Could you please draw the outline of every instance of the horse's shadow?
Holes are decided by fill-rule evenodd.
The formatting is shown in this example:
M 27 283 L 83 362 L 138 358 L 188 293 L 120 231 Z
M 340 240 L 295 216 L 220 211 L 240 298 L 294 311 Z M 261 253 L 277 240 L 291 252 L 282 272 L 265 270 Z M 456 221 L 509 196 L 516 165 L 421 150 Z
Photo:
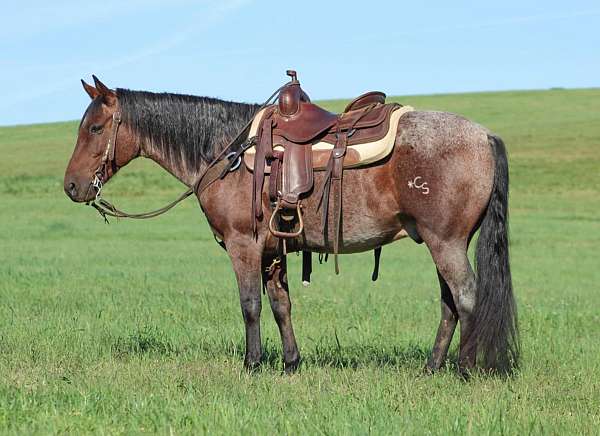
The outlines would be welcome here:
M 345 369 L 358 369 L 371 367 L 395 369 L 408 369 L 423 368 L 430 355 L 432 350 L 427 346 L 415 343 L 410 343 L 403 346 L 396 345 L 392 346 L 386 346 L 370 344 L 359 344 L 348 346 L 324 346 L 316 343 L 313 347 L 304 348 L 302 352 L 302 366 L 311 367 Z M 280 347 L 272 343 L 267 343 L 264 348 L 262 366 L 269 369 L 278 370 L 282 369 L 282 355 Z M 449 365 L 454 366 L 453 362 L 457 360 L 455 353 L 450 353 L 448 359 Z M 243 354 L 243 346 L 239 351 Z
M 379 343 L 357 343 L 349 345 L 342 345 L 337 341 L 313 340 L 303 346 L 302 353 L 301 367 L 308 367 L 351 369 L 356 369 L 372 367 L 396 369 L 403 368 L 407 369 L 422 368 L 430 355 L 430 347 L 423 344 L 413 342 L 402 345 L 387 345 Z M 242 361 L 245 350 L 243 342 L 203 342 L 175 345 L 164 336 L 147 331 L 134 333 L 126 337 L 110 338 L 110 349 L 115 358 L 125 358 L 143 355 L 175 358 L 182 355 L 224 356 Z M 279 371 L 283 369 L 282 353 L 280 343 L 267 338 L 263 347 L 262 369 L 267 370 Z M 450 366 L 456 366 L 456 352 L 451 352 L 447 360 Z

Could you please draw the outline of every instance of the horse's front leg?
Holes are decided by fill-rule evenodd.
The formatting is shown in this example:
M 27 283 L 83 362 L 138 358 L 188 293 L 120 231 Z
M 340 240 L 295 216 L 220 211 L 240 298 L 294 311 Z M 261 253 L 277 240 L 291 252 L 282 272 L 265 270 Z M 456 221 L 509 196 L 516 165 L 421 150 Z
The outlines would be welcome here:
M 283 351 L 284 369 L 287 374 L 293 372 L 298 368 L 300 361 L 300 357 L 292 325 L 291 316 L 291 303 L 289 295 L 289 290 L 287 278 L 287 266 L 285 257 L 275 259 L 271 256 L 266 256 L 264 266 L 265 281 L 273 314 L 279 329 L 282 342 Z
M 261 296 L 261 262 L 262 254 L 257 242 L 243 237 L 239 237 L 226 242 L 228 253 L 232 262 L 238 284 L 241 308 L 245 326 L 246 347 L 244 364 L 247 369 L 252 370 L 260 365 L 262 357 L 262 350 L 260 330 Z

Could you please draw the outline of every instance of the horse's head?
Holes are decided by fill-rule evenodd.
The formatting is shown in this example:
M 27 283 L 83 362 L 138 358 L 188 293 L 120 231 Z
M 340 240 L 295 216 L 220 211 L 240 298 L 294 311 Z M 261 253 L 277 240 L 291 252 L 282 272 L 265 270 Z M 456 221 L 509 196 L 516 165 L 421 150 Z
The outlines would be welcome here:
M 79 128 L 77 142 L 65 173 L 64 182 L 64 189 L 67 195 L 75 202 L 87 202 L 93 200 L 104 184 L 122 167 L 139 155 L 140 150 L 139 145 L 127 126 L 121 126 L 121 111 L 116 91 L 109 89 L 93 75 L 95 87 L 87 84 L 82 80 L 83 87 L 92 100 L 83 116 Z

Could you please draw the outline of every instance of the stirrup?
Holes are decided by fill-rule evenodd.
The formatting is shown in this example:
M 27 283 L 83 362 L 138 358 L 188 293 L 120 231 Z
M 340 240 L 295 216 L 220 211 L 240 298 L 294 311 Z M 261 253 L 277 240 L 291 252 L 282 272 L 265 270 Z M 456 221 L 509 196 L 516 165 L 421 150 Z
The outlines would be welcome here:
M 297 231 L 293 232 L 283 232 L 275 228 L 275 218 L 280 212 L 283 208 L 281 204 L 281 200 L 279 200 L 275 209 L 269 221 L 269 229 L 274 236 L 281 238 L 295 238 L 301 235 L 303 231 L 304 227 L 303 219 L 301 209 L 301 205 L 299 201 L 295 208 L 298 218 L 299 227 Z

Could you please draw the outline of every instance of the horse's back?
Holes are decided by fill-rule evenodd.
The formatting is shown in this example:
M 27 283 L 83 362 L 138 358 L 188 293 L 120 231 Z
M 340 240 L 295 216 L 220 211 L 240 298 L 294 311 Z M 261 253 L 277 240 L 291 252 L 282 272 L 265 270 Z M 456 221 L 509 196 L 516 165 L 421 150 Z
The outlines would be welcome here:
M 458 146 L 462 146 L 489 149 L 487 139 L 490 131 L 479 124 L 460 115 L 448 112 L 436 111 L 422 111 L 417 110 L 406 113 L 399 121 L 399 125 L 396 145 L 400 146 L 407 144 L 421 153 L 442 153 Z

